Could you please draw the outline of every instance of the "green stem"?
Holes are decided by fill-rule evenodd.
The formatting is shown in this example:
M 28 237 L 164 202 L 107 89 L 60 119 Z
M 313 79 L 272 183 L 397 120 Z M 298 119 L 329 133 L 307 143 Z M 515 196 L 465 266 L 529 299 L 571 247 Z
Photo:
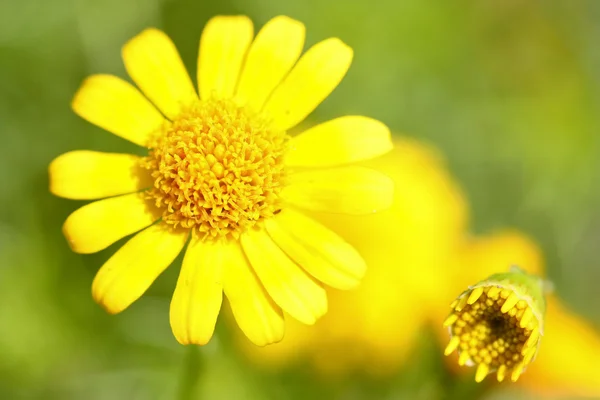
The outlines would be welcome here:
M 199 347 L 195 345 L 188 345 L 183 360 L 181 381 L 178 398 L 182 400 L 192 400 L 196 397 L 195 394 L 197 390 L 198 382 L 200 377 L 202 364 L 201 356 Z
M 492 386 L 490 385 L 489 380 L 481 383 L 475 383 L 472 377 L 453 377 L 451 381 L 443 394 L 442 399 L 447 400 L 454 400 L 477 399 L 483 398 L 485 394 L 489 392 Z

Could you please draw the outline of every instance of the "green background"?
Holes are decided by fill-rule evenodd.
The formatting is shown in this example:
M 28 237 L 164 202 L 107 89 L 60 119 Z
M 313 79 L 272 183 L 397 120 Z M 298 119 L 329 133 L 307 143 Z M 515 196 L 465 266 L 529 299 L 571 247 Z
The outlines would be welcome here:
M 382 120 L 396 132 L 430 142 L 442 150 L 470 200 L 473 231 L 482 233 L 513 226 L 533 236 L 544 247 L 549 274 L 564 301 L 598 326 L 600 322 L 598 247 L 600 240 L 600 159 L 600 1 L 442 0 L 318 0 L 296 1 L 248 0 L 132 0 L 4 0 L 0 2 L 0 399 L 183 399 L 191 387 L 198 398 L 217 399 L 360 399 L 517 398 L 514 392 L 485 393 L 485 387 L 455 380 L 442 369 L 439 351 L 426 336 L 413 364 L 391 381 L 375 382 L 360 378 L 334 383 L 321 381 L 302 369 L 271 375 L 252 368 L 234 352 L 226 326 L 219 325 L 217 335 L 209 345 L 190 355 L 173 340 L 168 324 L 168 304 L 178 270 L 173 268 L 159 278 L 148 294 L 121 315 L 109 316 L 91 301 L 90 284 L 99 266 L 122 242 L 98 254 L 82 256 L 70 252 L 60 230 L 65 217 L 82 203 L 52 197 L 48 192 L 47 164 L 57 155 L 75 149 L 138 151 L 133 146 L 83 121 L 70 110 L 70 99 L 85 76 L 94 73 L 111 73 L 126 77 L 119 53 L 124 42 L 149 25 L 164 29 L 175 41 L 190 71 L 194 70 L 199 36 L 206 21 L 215 14 L 248 14 L 258 28 L 275 15 L 286 14 L 306 23 L 309 45 L 329 36 L 338 36 L 356 50 L 353 65 L 343 83 L 312 116 L 318 122 L 342 114 L 363 114 Z M 195 384 L 189 370 L 199 370 L 199 381 Z

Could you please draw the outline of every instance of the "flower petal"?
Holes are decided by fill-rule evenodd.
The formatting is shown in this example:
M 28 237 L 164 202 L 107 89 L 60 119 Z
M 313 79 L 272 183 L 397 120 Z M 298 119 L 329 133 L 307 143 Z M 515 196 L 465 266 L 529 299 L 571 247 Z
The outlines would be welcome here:
M 304 54 L 286 78 L 275 90 L 267 102 L 264 109 L 273 120 L 274 128 L 284 130 L 288 130 L 303 120 L 335 89 L 346 73 L 350 65 L 353 55 L 353 50 L 337 38 L 330 38 L 315 45 Z
M 126 43 L 122 50 L 122 55 L 126 69 L 131 78 L 150 100 L 170 119 L 178 115 L 183 107 L 198 99 L 192 82 L 179 55 L 175 46 L 169 37 L 163 32 L 153 28 L 145 30 Z
M 63 226 L 63 231 L 73 251 L 80 253 L 94 253 L 104 249 L 118 240 L 150 225 L 160 218 L 160 212 L 147 201 L 144 193 L 133 193 L 125 195 L 97 201 L 84 206 L 75 211 L 68 217 Z
M 293 260 L 317 279 L 330 286 L 339 289 L 350 289 L 356 287 L 366 272 L 366 265 L 364 260 L 353 247 L 332 231 L 308 217 L 292 209 L 284 209 L 273 218 L 267 220 L 265 224 L 267 231 L 277 245 Z
M 598 360 L 600 356 L 600 333 L 594 330 L 592 326 L 582 318 L 567 310 L 555 296 L 551 295 L 547 299 L 547 305 L 544 336 L 541 340 L 541 346 L 537 358 L 527 370 L 520 380 L 522 384 L 539 393 L 548 394 L 555 396 L 583 396 L 591 398 L 600 398 L 600 370 L 598 366 Z
M 164 118 L 156 108 L 133 86 L 122 79 L 109 75 L 92 75 L 85 80 L 74 97 L 72 104 L 73 110 L 82 118 L 116 135 L 142 146 L 148 147 L 151 134 L 161 128 Z
M 211 339 L 221 307 L 223 294 L 222 271 L 226 248 L 220 242 L 208 241 L 204 242 L 194 236 L 187 249 L 171 303 L 170 314 L 170 322 L 174 335 L 179 343 L 204 345 Z
M 101 268 L 93 281 L 92 290 L 93 298 L 109 312 L 114 314 L 121 312 L 141 296 L 158 276 L 171 264 L 183 248 L 188 237 L 188 231 L 175 231 L 164 223 L 158 223 L 147 228 L 133 237 L 110 258 Z
M 314 324 L 318 318 L 325 314 L 327 310 L 327 299 L 325 290 L 316 282 L 312 279 L 279 248 L 268 235 L 265 230 L 250 230 L 241 236 L 241 241 L 244 251 L 256 273 L 271 297 L 283 310 L 301 322 L 310 325 Z
M 391 150 L 393 146 L 389 129 L 386 125 L 374 119 L 360 116 L 345 116 L 323 123 L 312 128 L 291 139 L 290 150 L 286 156 L 286 164 L 290 166 L 313 167 L 326 167 L 366 160 L 379 156 Z
M 264 346 L 282 340 L 285 328 L 282 310 L 273 301 L 266 292 L 251 268 L 238 242 L 226 244 L 226 260 L 223 265 L 224 283 L 224 290 L 229 302 L 234 316 L 240 328 L 253 343 L 259 346 Z
M 247 16 L 218 16 L 213 18 L 207 23 L 201 36 L 198 60 L 198 81 L 200 97 L 205 100 L 212 97 L 223 98 L 229 98 L 233 95 L 247 50 L 253 38 L 253 23 Z
M 300 22 L 285 16 L 278 16 L 267 22 L 257 35 L 249 50 L 243 70 L 241 74 L 236 96 L 238 101 L 256 111 L 260 110 L 269 96 L 290 70 L 301 55 L 305 38 L 305 26 Z
M 393 181 L 383 173 L 359 166 L 350 166 L 330 169 L 307 171 L 297 173 L 290 175 L 288 185 L 282 190 L 281 195 L 285 200 L 297 206 L 309 210 L 360 215 L 372 213 L 390 208 L 393 200 Z
M 83 150 L 67 152 L 61 155 L 52 161 L 49 167 L 50 191 L 55 195 L 66 198 L 82 200 L 96 199 L 116 195 L 138 191 L 152 185 L 151 175 L 145 170 L 139 167 L 140 158 L 129 154 L 107 153 Z

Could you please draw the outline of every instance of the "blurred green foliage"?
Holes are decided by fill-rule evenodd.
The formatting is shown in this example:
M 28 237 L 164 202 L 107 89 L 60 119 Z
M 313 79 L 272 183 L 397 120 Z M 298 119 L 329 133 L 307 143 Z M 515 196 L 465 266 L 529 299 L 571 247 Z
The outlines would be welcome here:
M 600 325 L 600 299 L 597 249 L 600 238 L 600 112 L 600 2 L 591 1 L 395 0 L 307 0 L 303 1 L 239 0 L 210 1 L 188 0 L 3 0 L 0 4 L 0 348 L 0 399 L 172 399 L 190 387 L 200 399 L 366 398 L 403 399 L 467 398 L 477 396 L 483 388 L 451 379 L 441 367 L 439 351 L 425 337 L 422 348 L 415 350 L 415 363 L 393 382 L 370 382 L 359 379 L 342 382 L 321 382 L 305 370 L 271 376 L 255 370 L 236 355 L 223 325 L 211 343 L 193 353 L 175 343 L 168 325 L 168 304 L 178 270 L 173 267 L 158 280 L 147 295 L 120 316 L 109 316 L 90 300 L 90 284 L 99 266 L 121 243 L 93 256 L 71 254 L 60 232 L 63 219 L 81 204 L 55 198 L 48 193 L 47 165 L 55 156 L 72 149 L 139 152 L 134 146 L 76 117 L 68 105 L 82 78 L 92 73 L 112 73 L 126 77 L 119 55 L 123 43 L 147 26 L 163 28 L 175 41 L 189 70 L 194 71 L 199 36 L 206 21 L 213 15 L 242 13 L 251 16 L 258 28 L 274 15 L 286 14 L 307 24 L 308 45 L 330 36 L 338 36 L 355 49 L 355 62 L 343 83 L 312 116 L 319 121 L 343 114 L 365 114 L 386 122 L 396 133 L 419 138 L 439 146 L 468 195 L 472 206 L 472 225 L 478 233 L 511 226 L 525 231 L 538 240 L 547 255 L 549 273 L 560 295 L 575 309 Z M 198 383 L 188 379 L 184 367 L 191 362 L 202 370 Z M 512 392 L 490 396 L 516 398 Z

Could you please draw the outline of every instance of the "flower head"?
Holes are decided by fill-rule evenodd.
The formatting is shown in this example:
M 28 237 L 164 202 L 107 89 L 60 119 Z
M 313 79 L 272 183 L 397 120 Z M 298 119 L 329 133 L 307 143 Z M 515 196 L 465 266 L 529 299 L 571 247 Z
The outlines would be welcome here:
M 488 373 L 496 372 L 498 381 L 503 381 L 508 374 L 514 383 L 536 356 L 543 333 L 543 314 L 545 308 L 541 280 L 515 267 L 512 272 L 492 275 L 487 279 L 471 287 L 460 295 L 451 305 L 452 311 L 442 325 L 449 328 L 451 338 L 445 350 L 446 356 L 458 349 L 460 365 L 477 365 L 475 380 L 480 383 Z
M 283 158 L 289 143 L 289 136 L 283 131 L 272 129 L 269 121 L 262 116 L 250 113 L 230 100 L 215 100 L 205 102 L 197 102 L 182 110 L 178 117 L 169 124 L 150 146 L 150 155 L 141 163 L 153 179 L 153 186 L 148 192 L 156 207 L 162 210 L 162 220 L 168 224 L 194 229 L 203 237 L 210 239 L 224 237 L 239 239 L 241 233 L 253 227 L 260 221 L 273 217 L 282 207 L 281 191 L 285 185 L 285 171 Z
M 368 215 L 391 205 L 393 183 L 387 176 L 373 170 L 347 164 L 379 156 L 392 148 L 389 130 L 383 123 L 363 116 L 347 116 L 331 120 L 294 135 L 289 133 L 333 91 L 348 70 L 353 54 L 351 49 L 335 37 L 315 44 L 301 57 L 306 31 L 300 22 L 281 16 L 270 20 L 254 38 L 252 21 L 242 15 L 210 19 L 200 39 L 197 76 L 199 96 L 171 40 L 160 30 L 148 29 L 127 42 L 122 52 L 126 70 L 138 88 L 115 76 L 95 75 L 87 78 L 73 99 L 73 111 L 90 122 L 149 150 L 145 156 L 76 150 L 59 156 L 50 165 L 50 190 L 58 196 L 96 201 L 73 212 L 62 228 L 74 252 L 94 253 L 129 235 L 138 232 L 103 265 L 91 286 L 94 299 L 112 313 L 120 312 L 138 299 L 187 244 L 179 279 L 171 302 L 170 321 L 176 339 L 183 344 L 204 344 L 211 338 L 225 293 L 240 328 L 256 344 L 263 345 L 281 340 L 284 332 L 284 312 L 306 324 L 312 324 L 328 310 L 324 284 L 343 290 L 357 286 L 365 272 L 365 263 L 357 251 L 333 232 L 298 210 L 308 210 Z

